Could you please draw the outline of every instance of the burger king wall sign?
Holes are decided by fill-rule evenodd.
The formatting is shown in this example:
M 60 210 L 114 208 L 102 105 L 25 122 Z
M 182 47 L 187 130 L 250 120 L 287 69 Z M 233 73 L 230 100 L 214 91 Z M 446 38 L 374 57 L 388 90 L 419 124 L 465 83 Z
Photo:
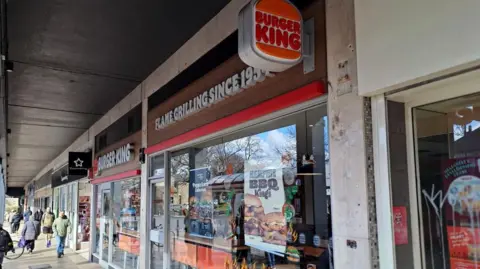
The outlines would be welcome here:
M 253 0 L 241 10 L 239 16 L 239 56 L 246 64 L 264 70 L 276 72 L 281 72 L 301 62 L 303 55 L 302 47 L 303 37 L 303 21 L 301 13 L 293 4 L 286 0 Z

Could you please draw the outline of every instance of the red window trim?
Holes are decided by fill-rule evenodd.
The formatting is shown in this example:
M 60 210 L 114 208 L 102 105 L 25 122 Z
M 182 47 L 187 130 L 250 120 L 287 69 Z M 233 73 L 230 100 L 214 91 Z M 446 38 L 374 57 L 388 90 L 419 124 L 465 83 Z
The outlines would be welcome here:
M 262 103 L 246 109 L 239 112 L 200 127 L 149 147 L 145 151 L 146 154 L 150 154 L 199 138 L 246 122 L 272 113 L 313 99 L 321 96 L 326 93 L 323 83 L 319 81 L 314 82 L 292 91 L 266 101 Z
M 132 170 L 120 173 L 111 176 L 99 177 L 94 179 L 89 183 L 94 184 L 99 184 L 108 182 L 115 181 L 127 178 L 138 176 L 141 174 L 141 170 L 137 169 L 136 170 Z

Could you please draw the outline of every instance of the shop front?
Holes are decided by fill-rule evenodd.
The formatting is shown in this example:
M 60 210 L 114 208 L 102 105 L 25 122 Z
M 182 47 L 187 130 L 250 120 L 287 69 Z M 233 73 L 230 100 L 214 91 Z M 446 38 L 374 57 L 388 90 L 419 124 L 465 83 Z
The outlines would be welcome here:
M 141 132 L 136 132 L 130 136 L 115 143 L 95 153 L 94 168 L 94 178 L 91 182 L 93 186 L 91 224 L 94 228 L 91 232 L 91 240 L 93 261 L 98 262 L 103 268 L 119 268 L 124 269 L 139 268 L 140 234 L 140 178 L 139 147 L 141 143 Z
M 377 144 L 380 151 L 390 151 L 383 163 L 390 168 L 392 231 L 393 237 L 392 245 L 388 248 L 393 251 L 397 268 L 453 269 L 468 268 L 478 268 L 480 264 L 478 245 L 480 241 L 480 211 L 478 206 L 480 199 L 480 91 L 478 87 L 480 71 L 475 70 L 408 90 L 373 98 L 383 110 L 386 116 L 388 145 Z
M 72 224 L 71 231 L 72 231 L 67 237 L 66 242 L 66 246 L 74 250 L 77 250 L 81 248 L 81 242 L 85 240 L 78 241 L 78 232 L 83 234 L 88 233 L 84 230 L 78 231 L 79 223 L 82 219 L 82 213 L 79 209 L 80 198 L 79 195 L 79 186 L 84 186 L 87 179 L 80 176 L 68 175 L 68 164 L 53 173 L 52 177 L 53 199 L 53 205 L 52 210 L 56 217 L 63 211 Z M 82 227 L 84 228 L 88 230 L 88 227 Z
M 150 268 L 333 268 L 330 192 L 328 126 L 325 77 L 325 45 L 324 5 L 316 1 L 302 11 L 304 26 L 314 22 L 314 70 L 308 72 L 301 63 L 281 72 L 271 72 L 249 66 L 244 63 L 245 54 L 235 55 L 161 104 L 148 112 L 148 160 L 150 187 L 148 204 L 150 213 L 148 225 L 150 243 L 146 244 L 149 249 Z
M 46 209 L 46 208 L 52 206 L 52 189 L 51 185 L 52 179 L 52 170 L 50 170 L 37 180 L 35 182 L 37 190 L 35 192 L 35 198 L 34 205 L 35 211 L 39 209 L 41 209 L 44 213 Z

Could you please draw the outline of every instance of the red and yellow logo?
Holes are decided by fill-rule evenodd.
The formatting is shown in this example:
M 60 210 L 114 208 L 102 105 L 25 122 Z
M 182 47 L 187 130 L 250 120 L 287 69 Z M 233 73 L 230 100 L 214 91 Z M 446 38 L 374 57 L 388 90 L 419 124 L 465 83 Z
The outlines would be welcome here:
M 299 60 L 302 56 L 302 16 L 297 8 L 287 1 L 283 0 L 258 0 L 254 6 L 254 33 L 256 49 L 262 53 L 285 60 Z

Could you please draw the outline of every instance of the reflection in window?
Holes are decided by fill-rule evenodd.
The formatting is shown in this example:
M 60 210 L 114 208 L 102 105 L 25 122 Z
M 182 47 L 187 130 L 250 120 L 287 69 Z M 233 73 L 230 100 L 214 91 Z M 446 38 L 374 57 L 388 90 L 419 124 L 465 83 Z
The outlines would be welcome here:
M 480 266 L 480 253 L 479 249 L 480 237 L 480 137 L 480 95 L 476 94 L 449 100 L 421 107 L 415 109 L 418 168 L 420 173 L 418 178 L 420 187 L 419 196 L 422 205 L 421 224 L 423 224 L 423 245 L 425 257 L 426 268 L 476 268 Z
M 170 242 L 172 269 L 184 264 L 196 268 L 276 268 L 314 268 L 325 269 L 330 268 L 331 239 L 329 210 L 327 174 L 328 152 L 327 118 L 321 109 L 303 113 L 284 121 L 280 128 L 232 139 L 227 139 L 188 149 L 187 153 L 175 155 L 171 158 L 171 191 L 170 223 L 172 237 Z

